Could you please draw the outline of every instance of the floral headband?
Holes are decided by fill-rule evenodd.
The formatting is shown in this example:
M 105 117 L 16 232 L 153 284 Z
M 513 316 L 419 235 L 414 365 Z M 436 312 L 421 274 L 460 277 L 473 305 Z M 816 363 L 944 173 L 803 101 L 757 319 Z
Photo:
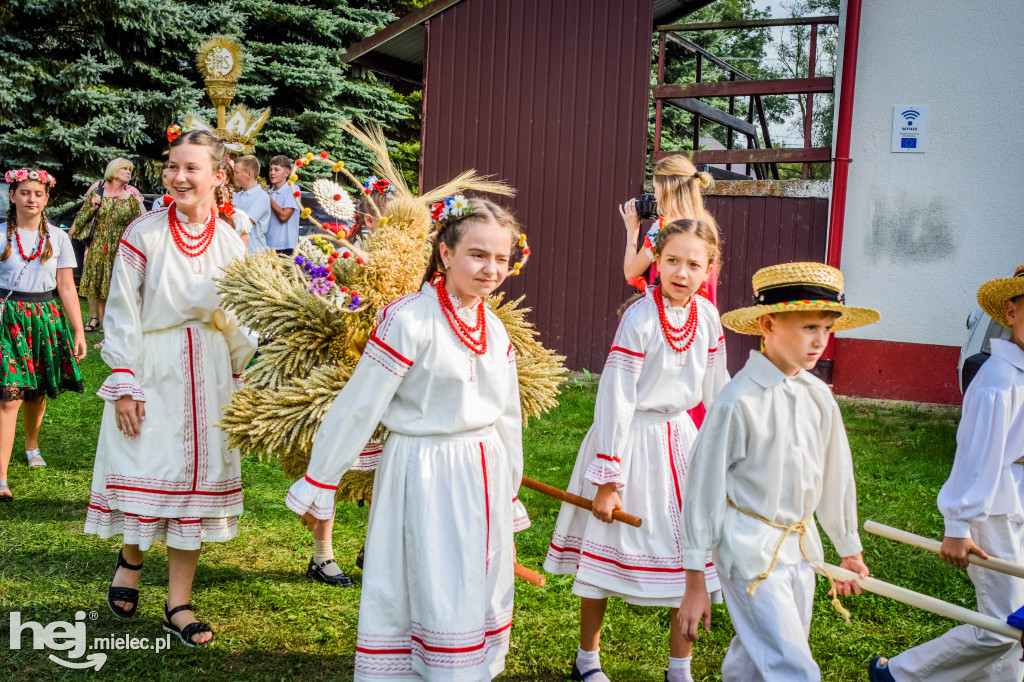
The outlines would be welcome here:
M 435 203 L 430 206 L 430 212 L 433 224 L 435 228 L 441 223 L 453 217 L 462 217 L 470 215 L 473 211 L 467 199 L 460 193 L 440 202 Z M 522 250 L 523 257 L 520 261 L 514 264 L 510 273 L 514 276 L 520 274 L 521 269 L 526 263 L 531 252 L 527 242 L 526 234 L 519 234 L 518 245 Z
M 18 169 L 7 171 L 4 176 L 6 183 L 22 182 L 30 180 L 37 181 L 51 187 L 55 186 L 56 182 L 55 178 L 47 172 L 41 170 Z
M 380 179 L 375 176 L 371 175 L 364 184 L 364 194 L 369 195 L 375 190 L 380 194 L 384 195 L 389 199 L 393 198 L 394 192 L 390 182 L 385 179 Z
M 644 244 L 645 248 L 649 249 L 653 255 L 657 242 L 658 235 L 661 229 L 666 224 L 666 217 L 660 217 L 655 220 L 650 229 L 645 236 Z

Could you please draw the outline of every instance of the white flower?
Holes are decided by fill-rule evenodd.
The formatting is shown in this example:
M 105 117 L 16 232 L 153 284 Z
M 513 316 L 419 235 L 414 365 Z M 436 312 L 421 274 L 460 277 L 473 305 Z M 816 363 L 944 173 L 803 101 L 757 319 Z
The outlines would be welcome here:
M 30 171 L 29 174 L 29 179 L 34 180 L 38 180 L 39 176 L 37 172 L 35 171 Z
M 450 203 L 446 202 L 446 208 L 450 209 L 450 214 L 456 216 L 462 216 L 465 214 L 468 207 L 468 202 L 464 196 L 459 194 L 452 197 L 449 201 Z

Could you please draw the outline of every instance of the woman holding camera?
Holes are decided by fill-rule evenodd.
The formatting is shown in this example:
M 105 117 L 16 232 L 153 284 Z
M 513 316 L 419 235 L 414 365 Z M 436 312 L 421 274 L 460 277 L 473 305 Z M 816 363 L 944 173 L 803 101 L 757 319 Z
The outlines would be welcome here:
M 690 219 L 703 221 L 713 228 L 716 240 L 720 240 L 717 224 L 712 216 L 705 209 L 701 189 L 711 186 L 713 180 L 709 173 L 697 171 L 694 165 L 683 155 L 675 155 L 663 159 L 654 165 L 653 182 L 657 216 L 663 218 L 665 223 L 683 219 Z M 639 253 L 636 249 L 642 218 L 655 216 L 642 216 L 637 212 L 637 200 L 631 200 L 618 207 L 628 233 L 624 259 L 624 275 L 629 283 L 633 284 L 650 268 L 649 281 L 654 282 L 657 275 L 654 255 L 646 240 Z M 716 284 L 720 263 L 712 263 L 711 275 L 699 293 L 715 303 L 716 299 Z M 657 219 L 651 229 L 656 233 L 662 221 Z
M 97 331 L 100 327 L 104 316 L 114 262 L 122 234 L 127 226 L 146 211 L 143 202 L 143 197 L 136 188 L 128 184 L 133 174 L 133 162 L 123 157 L 117 157 L 108 163 L 104 175 L 104 181 L 96 183 L 85 193 L 83 206 L 69 231 L 69 236 L 85 239 L 92 235 L 84 261 L 79 289 L 80 294 L 87 297 L 90 310 L 90 321 L 84 328 L 86 332 Z

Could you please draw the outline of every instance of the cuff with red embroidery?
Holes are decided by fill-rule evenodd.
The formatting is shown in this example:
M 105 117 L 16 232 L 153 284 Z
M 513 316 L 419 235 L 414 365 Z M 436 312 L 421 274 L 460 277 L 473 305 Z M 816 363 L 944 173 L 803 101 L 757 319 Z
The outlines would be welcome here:
M 617 491 L 625 487 L 625 480 L 621 465 L 620 458 L 617 456 L 601 454 L 597 454 L 594 460 L 588 467 L 585 473 L 585 479 L 597 485 L 603 485 L 609 483 L 615 483 Z
M 246 387 L 246 383 L 245 378 L 243 374 L 233 374 L 232 377 L 233 391 L 240 391 Z
M 132 397 L 134 401 L 145 402 L 147 398 L 135 378 L 134 374 L 131 370 L 115 368 L 103 383 L 97 393 L 99 397 L 111 403 L 115 402 L 120 398 L 127 395 Z
M 513 532 L 520 532 L 530 528 L 531 522 L 528 513 L 523 504 L 518 497 L 513 497 Z
M 315 480 L 307 474 L 293 484 L 290 488 L 285 500 L 286 506 L 299 516 L 309 513 L 315 518 L 325 520 L 333 518 L 335 511 L 335 495 L 338 485 L 330 485 Z

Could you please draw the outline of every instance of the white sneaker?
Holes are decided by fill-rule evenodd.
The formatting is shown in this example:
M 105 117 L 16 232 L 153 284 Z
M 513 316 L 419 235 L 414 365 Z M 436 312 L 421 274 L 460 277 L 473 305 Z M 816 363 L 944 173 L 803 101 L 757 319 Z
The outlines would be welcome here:
M 27 463 L 30 469 L 34 469 L 46 467 L 46 463 L 41 456 L 39 447 L 35 449 L 26 451 L 26 455 Z

